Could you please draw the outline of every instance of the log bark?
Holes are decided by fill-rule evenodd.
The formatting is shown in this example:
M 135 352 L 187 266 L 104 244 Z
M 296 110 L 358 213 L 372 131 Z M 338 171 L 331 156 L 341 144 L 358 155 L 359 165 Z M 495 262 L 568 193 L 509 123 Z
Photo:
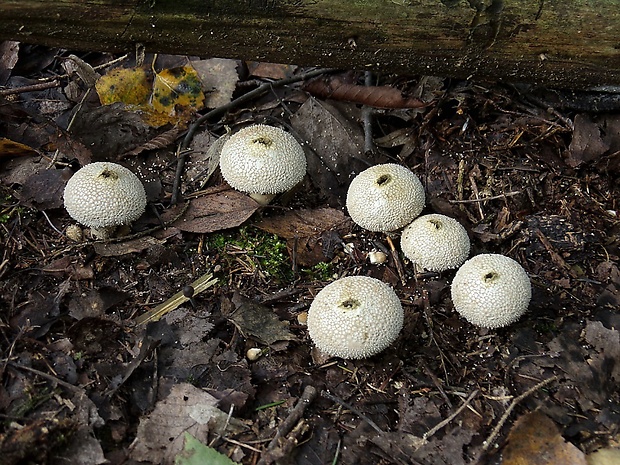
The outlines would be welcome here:
M 328 67 L 510 81 L 574 88 L 602 85 L 620 85 L 620 0 L 220 0 L 0 0 L 0 38 L 77 50 L 128 52 L 141 43 L 150 52 L 224 57 Z

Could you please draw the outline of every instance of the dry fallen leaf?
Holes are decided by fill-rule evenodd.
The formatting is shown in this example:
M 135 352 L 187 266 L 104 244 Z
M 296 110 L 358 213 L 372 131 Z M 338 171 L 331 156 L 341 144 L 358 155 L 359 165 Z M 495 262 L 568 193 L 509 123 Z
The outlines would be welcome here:
M 172 225 L 180 230 L 195 233 L 208 233 L 239 226 L 244 222 L 258 209 L 259 205 L 248 196 L 224 186 L 217 186 L 205 190 L 202 196 L 192 200 L 186 213 Z M 177 213 L 170 213 L 172 218 Z M 165 216 L 164 221 L 169 217 Z
M 237 292 L 233 295 L 232 302 L 235 308 L 221 309 L 226 317 L 236 325 L 243 335 L 255 337 L 267 344 L 272 344 L 277 341 L 292 340 L 296 339 L 294 335 L 289 331 L 289 323 L 281 320 L 275 315 L 271 309 L 242 296 Z M 230 307 L 230 304 L 224 306 Z
M 502 465 L 587 465 L 585 455 L 574 445 L 565 441 L 555 423 L 541 411 L 535 411 L 519 417 L 509 434 L 503 453 Z
M 240 431 L 240 422 L 233 418 L 228 419 L 228 415 L 217 408 L 218 400 L 214 397 L 201 389 L 186 383 L 181 383 L 173 386 L 168 396 L 157 403 L 150 415 L 141 418 L 136 437 L 131 447 L 131 458 L 138 461 L 148 461 L 169 464 L 174 462 L 174 457 L 183 450 L 184 440 L 184 433 L 189 433 L 202 442 L 208 442 L 208 432 L 223 434 L 227 431 Z
M 332 231 L 343 231 L 350 230 L 352 222 L 341 210 L 330 208 L 320 208 L 312 210 L 308 209 L 290 211 L 281 216 L 264 218 L 254 226 L 260 229 L 286 239 L 290 254 L 295 247 L 297 263 L 303 266 L 313 266 L 320 262 L 329 261 L 333 258 L 329 237 L 326 233 Z

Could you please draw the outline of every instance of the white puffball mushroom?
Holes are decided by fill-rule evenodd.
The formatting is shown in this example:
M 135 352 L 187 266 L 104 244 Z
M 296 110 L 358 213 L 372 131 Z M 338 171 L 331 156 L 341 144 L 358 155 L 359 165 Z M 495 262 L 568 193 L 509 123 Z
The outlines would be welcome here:
M 417 218 L 403 230 L 401 238 L 401 248 L 406 257 L 414 263 L 417 268 L 435 272 L 439 272 L 459 267 L 468 257 L 470 250 L 470 241 L 466 230 L 457 220 L 441 214 L 429 214 Z
M 376 265 L 380 265 L 386 262 L 388 258 L 387 254 L 381 251 L 373 250 L 367 254 L 367 257 L 370 263 L 371 264 Z
M 249 348 L 246 353 L 246 357 L 251 361 L 255 361 L 259 359 L 263 354 L 264 353 L 263 349 L 257 348 Z
M 506 326 L 515 322 L 524 314 L 528 307 L 531 297 L 531 283 L 526 272 L 518 262 L 506 256 L 498 254 L 482 254 L 471 258 L 460 267 L 455 276 L 451 286 L 451 296 L 454 306 L 458 313 L 472 324 L 487 328 L 496 328 Z
M 90 228 L 93 236 L 105 239 L 109 237 L 118 226 L 127 225 L 136 220 L 144 213 L 147 201 L 145 189 L 138 177 L 128 169 L 118 164 L 109 162 L 96 162 L 85 165 L 74 174 L 68 181 L 64 191 L 64 206 L 71 217 L 81 224 Z
M 387 163 L 373 166 L 360 173 L 352 180 L 347 193 L 346 204 L 349 214 L 354 222 L 365 229 L 377 232 L 388 232 L 397 230 L 412 222 L 421 212 L 425 204 L 425 195 L 423 186 L 418 177 L 410 170 L 400 165 Z
M 307 323 L 309 334 L 317 348 L 328 355 L 351 359 L 365 358 L 377 354 L 389 346 L 397 337 L 403 325 L 404 315 L 400 301 L 392 288 L 378 279 L 364 276 L 351 276 L 336 280 L 325 287 L 317 294 L 309 309 Z
M 261 124 L 257 124 L 242 129 L 229 137 L 222 147 L 220 158 L 220 166 L 222 175 L 229 185 L 235 189 L 248 194 L 259 203 L 264 205 L 269 203 L 275 195 L 290 190 L 302 180 L 306 173 L 306 160 L 304 150 L 293 136 L 280 128 Z

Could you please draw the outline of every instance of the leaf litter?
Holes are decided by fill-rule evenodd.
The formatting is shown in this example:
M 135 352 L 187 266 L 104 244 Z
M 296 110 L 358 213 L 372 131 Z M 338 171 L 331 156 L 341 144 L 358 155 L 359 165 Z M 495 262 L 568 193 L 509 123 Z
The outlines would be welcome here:
M 619 170 L 617 116 L 566 109 L 555 114 L 505 85 L 482 86 L 430 77 L 380 78 L 375 88 L 366 86 L 360 73 L 327 73 L 312 84 L 320 87 L 312 98 L 298 82 L 273 88 L 237 102 L 270 79 L 289 79 L 304 71 L 294 66 L 166 56 L 156 58 L 154 75 L 133 63 L 102 54 L 74 57 L 63 51 L 43 50 L 35 57 L 30 46 L 6 42 L 0 50 L 2 137 L 0 228 L 3 246 L 0 270 L 2 353 L 0 396 L 0 450 L 7 463 L 57 463 L 60 456 L 74 463 L 188 463 L 192 454 L 205 454 L 224 463 L 384 464 L 555 463 L 602 463 L 617 452 L 620 419 L 618 314 L 620 287 L 617 206 Z M 494 331 L 473 328 L 455 315 L 447 291 L 453 274 L 417 274 L 404 260 L 405 284 L 401 284 L 386 238 L 360 229 L 350 221 L 343 206 L 350 178 L 372 164 L 386 162 L 404 163 L 422 178 L 429 198 L 426 210 L 457 216 L 472 236 L 474 252 L 506 253 L 519 261 L 530 274 L 535 292 L 527 315 L 512 327 Z M 372 359 L 353 361 L 315 358 L 302 318 L 319 289 L 339 275 L 373 275 L 394 285 L 406 311 L 405 329 L 393 346 Z M 126 236 L 107 242 L 72 242 L 63 233 L 72 223 L 61 206 L 67 174 L 94 160 L 122 161 L 147 181 L 151 207 Z M 217 169 L 218 151 L 231 126 L 255 121 L 287 127 L 305 146 L 309 172 L 299 188 L 262 207 L 224 184 Z M 151 126 L 120 94 L 102 106 L 88 83 L 97 73 L 112 82 L 106 92 L 122 92 L 120 76 L 139 76 L 139 101 L 151 99 L 150 79 L 160 79 L 157 99 L 170 118 Z M 182 202 L 170 206 L 180 152 L 177 142 L 203 105 L 215 109 L 202 132 L 193 136 L 182 180 Z M 390 259 L 376 266 L 365 260 L 371 250 L 386 250 Z M 178 291 L 208 275 L 209 287 Z M 347 101 L 384 108 L 367 111 Z M 153 313 L 164 318 L 141 326 Z M 50 87 L 21 92 L 35 83 Z

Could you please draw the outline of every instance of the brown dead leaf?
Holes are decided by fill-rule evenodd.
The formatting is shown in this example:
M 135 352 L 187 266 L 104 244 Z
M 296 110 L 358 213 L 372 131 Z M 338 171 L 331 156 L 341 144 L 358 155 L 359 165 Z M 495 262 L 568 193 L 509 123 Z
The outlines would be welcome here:
M 21 190 L 17 191 L 16 194 L 22 204 L 34 208 L 41 210 L 59 208 L 63 206 L 63 194 L 65 186 L 72 174 L 70 169 L 66 168 L 62 170 L 52 169 L 39 171 L 28 178 L 23 185 Z
M 587 456 L 587 461 L 588 465 L 618 465 L 620 462 L 620 449 L 616 448 L 608 448 L 606 449 L 601 449 Z
M 13 141 L 7 138 L 1 137 L 0 140 L 0 158 L 6 158 L 25 155 L 30 155 L 36 153 L 36 150 L 29 146 L 18 142 Z
M 290 254 L 295 249 L 297 263 L 304 266 L 312 266 L 324 261 L 329 261 L 333 256 L 332 245 L 326 234 L 331 231 L 337 231 L 343 233 L 351 228 L 351 220 L 340 210 L 329 208 L 318 208 L 320 209 L 290 211 L 281 216 L 265 218 L 255 225 L 260 229 L 287 239 L 287 246 Z
M 233 296 L 232 300 L 233 308 L 230 302 L 223 302 L 222 307 L 222 313 L 236 325 L 243 335 L 255 337 L 268 345 L 277 341 L 296 340 L 295 336 L 289 331 L 289 323 L 281 320 L 275 315 L 271 309 L 247 298 L 236 292 Z
M 353 84 L 344 81 L 341 76 L 331 76 L 327 78 L 321 77 L 310 81 L 302 87 L 303 89 L 313 95 L 325 99 L 331 99 L 361 104 L 378 108 L 388 108 L 392 109 L 405 108 L 421 108 L 428 105 L 417 98 L 408 97 L 399 90 L 393 87 L 385 86 L 368 86 Z
M 609 329 L 604 327 L 601 321 L 588 321 L 583 334 L 586 341 L 600 353 L 590 358 L 589 363 L 597 373 L 600 373 L 605 379 L 614 378 L 616 382 L 620 382 L 620 332 L 616 329 Z
M 574 445 L 566 442 L 559 432 L 558 428 L 552 420 L 540 411 L 535 411 L 519 417 L 509 434 L 503 453 L 502 465 L 587 465 L 585 455 Z
M 4 86 L 11 75 L 12 71 L 18 60 L 19 42 L 15 41 L 4 41 L 0 43 L 0 86 Z
M 313 183 L 327 199 L 329 204 L 335 206 L 342 206 L 346 197 L 346 190 L 351 179 L 358 173 L 368 167 L 372 163 L 366 163 L 366 157 L 363 151 L 364 145 L 364 137 L 360 125 L 348 120 L 334 105 L 310 97 L 291 118 L 291 124 L 313 153 L 307 157 L 308 165 L 307 172 Z
M 297 66 L 292 65 L 249 61 L 251 62 L 246 62 L 248 69 L 250 75 L 254 77 L 276 79 L 284 79 L 292 76 L 297 68 Z
M 582 164 L 595 160 L 609 150 L 609 143 L 605 142 L 602 135 L 600 126 L 588 116 L 584 114 L 576 114 L 574 121 L 574 128 L 573 137 L 569 147 L 566 163 L 573 168 L 577 167 Z
M 166 240 L 159 240 L 150 236 L 146 236 L 122 242 L 114 243 L 105 243 L 107 242 L 93 244 L 96 253 L 102 256 L 119 256 L 134 253 L 138 253 L 152 247 L 164 244 Z
M 105 312 L 109 309 L 122 302 L 128 298 L 130 295 L 119 290 L 109 287 L 105 287 L 99 289 L 89 290 L 82 294 L 73 297 L 69 303 L 69 314 L 74 318 L 78 320 L 89 317 L 98 317 L 105 318 Z
M 206 93 L 205 104 L 205 108 L 216 108 L 230 102 L 239 79 L 237 70 L 238 64 L 237 60 L 217 58 L 212 58 L 204 60 L 192 61 L 192 66 L 196 71 Z
M 228 422 L 228 415 L 217 408 L 218 400 L 208 393 L 199 388 L 187 383 L 181 383 L 173 386 L 168 396 L 157 403 L 152 413 L 141 418 L 136 437 L 130 448 L 130 457 L 135 460 L 156 463 L 172 464 L 176 455 L 183 449 L 183 435 L 186 431 L 202 442 L 208 442 L 208 432 L 223 434 L 225 430 L 240 431 L 240 423 L 233 417 Z
M 198 233 L 208 233 L 239 226 L 249 218 L 259 207 L 255 201 L 243 193 L 233 190 L 226 186 L 215 186 L 204 191 L 204 195 L 192 200 L 186 213 L 172 225 L 183 231 Z M 174 214 L 169 213 L 165 218 L 173 218 Z

